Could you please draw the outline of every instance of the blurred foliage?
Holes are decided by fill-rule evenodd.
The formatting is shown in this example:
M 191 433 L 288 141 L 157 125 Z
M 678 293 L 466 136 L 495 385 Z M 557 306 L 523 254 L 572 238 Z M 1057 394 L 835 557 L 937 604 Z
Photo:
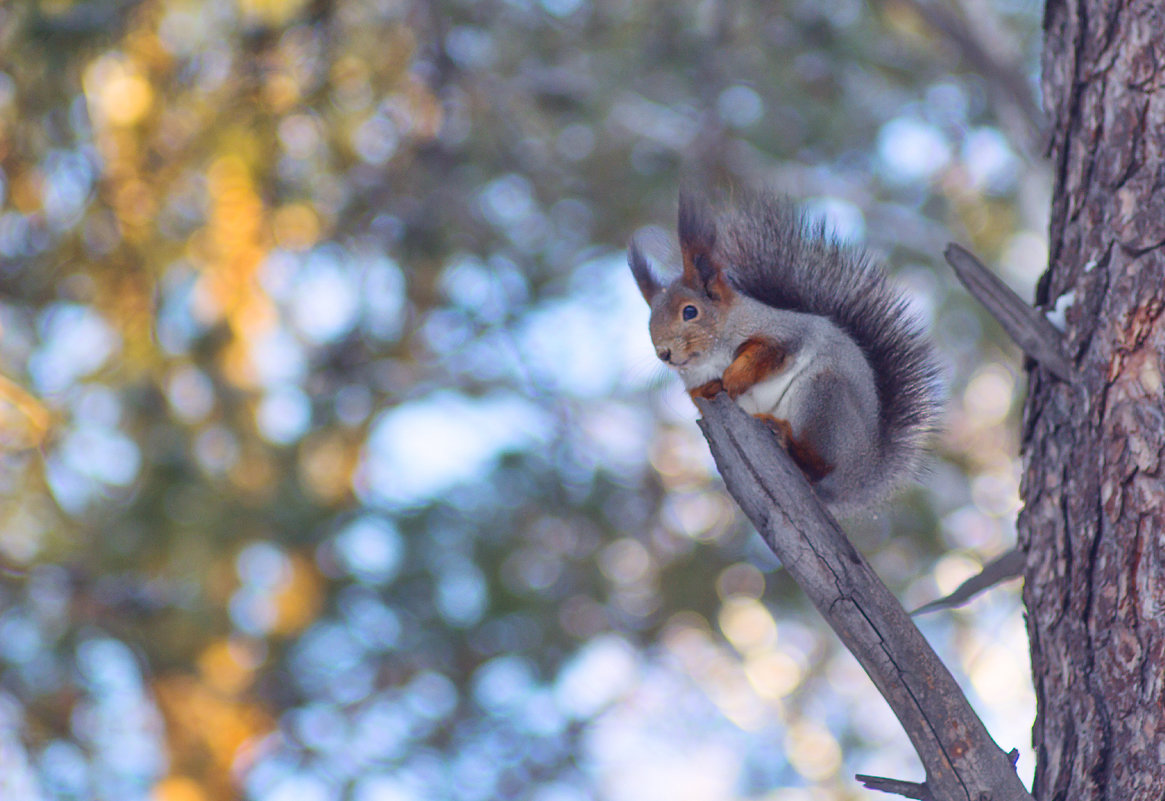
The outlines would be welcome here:
M 1023 387 L 1014 351 L 951 280 L 937 255 L 949 237 L 969 243 L 1028 296 L 1043 265 L 1047 176 L 1034 157 L 1022 106 L 977 72 L 969 52 L 934 32 L 914 2 L 635 2 L 624 0 L 20 0 L 0 6 L 0 794 L 5 799 L 448 799 L 857 798 L 852 772 L 916 776 L 908 744 L 880 700 L 723 495 L 686 400 L 655 362 L 620 248 L 638 225 L 669 225 L 682 176 L 771 186 L 794 196 L 887 262 L 930 323 L 950 365 L 949 427 L 925 486 L 850 530 L 909 606 L 947 590 L 1010 541 L 1018 494 L 1014 407 Z M 1004 747 L 1026 746 L 1032 704 L 1017 600 L 1003 590 L 961 612 L 927 622 L 927 631 L 971 689 Z M 943 10 L 1022 86 L 1035 69 L 1039 6 L 1026 0 L 964 0 Z

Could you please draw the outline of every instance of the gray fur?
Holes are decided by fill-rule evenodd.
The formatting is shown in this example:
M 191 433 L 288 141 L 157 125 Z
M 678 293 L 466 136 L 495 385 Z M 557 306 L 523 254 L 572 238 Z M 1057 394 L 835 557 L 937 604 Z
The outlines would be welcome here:
M 736 401 L 751 414 L 768 414 L 789 422 L 796 440 L 807 443 L 834 469 L 815 485 L 822 499 L 834 512 L 849 513 L 881 499 L 897 484 L 917 473 L 927 438 L 935 426 L 938 412 L 938 381 L 931 347 L 907 313 L 905 300 L 886 283 L 884 273 L 862 253 L 831 240 L 820 225 L 811 227 L 784 199 L 762 195 L 747 196 L 717 216 L 689 198 L 681 198 L 681 245 L 701 252 L 701 269 L 710 264 L 726 278 L 733 297 L 721 298 L 707 292 L 710 278 L 699 268 L 700 286 L 685 286 L 679 279 L 657 290 L 644 286 L 645 261 L 633 247 L 630 263 L 652 308 L 650 331 L 660 357 L 677 370 L 689 390 L 721 377 L 743 342 L 758 335 L 778 343 L 790 354 L 783 369 L 750 387 Z M 681 315 L 686 304 L 698 307 L 697 317 L 685 321 Z
M 875 480 L 870 468 L 881 461 L 878 434 L 879 405 L 872 369 L 858 345 L 827 318 L 769 307 L 744 295 L 734 301 L 724 324 L 726 334 L 712 360 L 722 375 L 740 344 L 759 334 L 783 344 L 791 350 L 788 366 L 770 378 L 759 382 L 735 400 L 749 414 L 768 414 L 788 421 L 797 440 L 811 443 L 824 461 L 835 469 L 815 485 L 821 498 L 834 512 L 850 512 L 879 499 L 885 490 L 885 481 Z M 688 389 L 703 382 L 691 380 L 680 370 Z
M 895 484 L 918 475 L 928 441 L 937 427 L 941 394 L 939 373 L 932 346 L 909 312 L 905 298 L 887 282 L 884 271 L 859 249 L 842 244 L 828 235 L 822 222 L 810 223 L 786 198 L 764 193 L 737 193 L 735 203 L 727 205 L 717 219 L 716 259 L 725 265 L 729 282 L 742 293 L 769 306 L 826 317 L 859 346 L 873 372 L 879 403 L 878 441 L 880 445 L 876 469 L 880 474 L 881 493 L 865 491 L 873 500 L 889 491 Z

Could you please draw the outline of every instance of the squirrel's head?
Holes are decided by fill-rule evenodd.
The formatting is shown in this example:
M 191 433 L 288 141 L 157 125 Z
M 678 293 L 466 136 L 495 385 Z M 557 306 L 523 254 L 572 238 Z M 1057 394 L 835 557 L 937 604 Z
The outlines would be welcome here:
M 683 263 L 682 275 L 667 286 L 662 285 L 652 272 L 637 242 L 632 241 L 629 248 L 629 265 L 641 292 L 651 307 L 650 333 L 659 358 L 685 375 L 698 372 L 703 361 L 714 355 L 724 330 L 725 318 L 736 296 L 713 255 L 716 233 L 715 222 L 709 211 L 685 193 L 680 198 L 678 229 Z

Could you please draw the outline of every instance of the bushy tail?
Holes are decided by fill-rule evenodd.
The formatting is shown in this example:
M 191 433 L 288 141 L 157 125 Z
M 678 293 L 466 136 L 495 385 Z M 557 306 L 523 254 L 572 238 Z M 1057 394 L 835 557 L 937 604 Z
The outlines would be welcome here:
M 881 473 L 891 482 L 871 494 L 882 495 L 892 484 L 918 474 L 928 440 L 937 427 L 941 405 L 940 371 L 932 347 L 910 310 L 906 298 L 887 283 L 885 272 L 861 250 L 840 243 L 827 232 L 823 222 L 811 222 L 784 198 L 763 194 L 752 194 L 736 198 L 717 220 L 716 254 L 729 271 L 729 282 L 746 295 L 774 307 L 827 317 L 860 345 L 873 370 L 880 407 Z

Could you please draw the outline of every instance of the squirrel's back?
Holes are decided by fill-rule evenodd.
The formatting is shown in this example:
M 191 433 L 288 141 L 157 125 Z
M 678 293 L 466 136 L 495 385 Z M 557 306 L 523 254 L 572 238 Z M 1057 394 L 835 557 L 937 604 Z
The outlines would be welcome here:
M 918 471 L 926 441 L 936 428 L 940 410 L 940 373 L 931 346 L 910 311 L 906 298 L 887 283 L 885 273 L 862 250 L 842 244 L 828 234 L 823 223 L 812 223 L 784 198 L 763 194 L 739 196 L 719 213 L 716 223 L 715 251 L 725 265 L 729 283 L 744 294 L 772 307 L 827 317 L 858 344 L 872 367 L 880 409 L 879 418 L 883 468 L 903 477 Z

